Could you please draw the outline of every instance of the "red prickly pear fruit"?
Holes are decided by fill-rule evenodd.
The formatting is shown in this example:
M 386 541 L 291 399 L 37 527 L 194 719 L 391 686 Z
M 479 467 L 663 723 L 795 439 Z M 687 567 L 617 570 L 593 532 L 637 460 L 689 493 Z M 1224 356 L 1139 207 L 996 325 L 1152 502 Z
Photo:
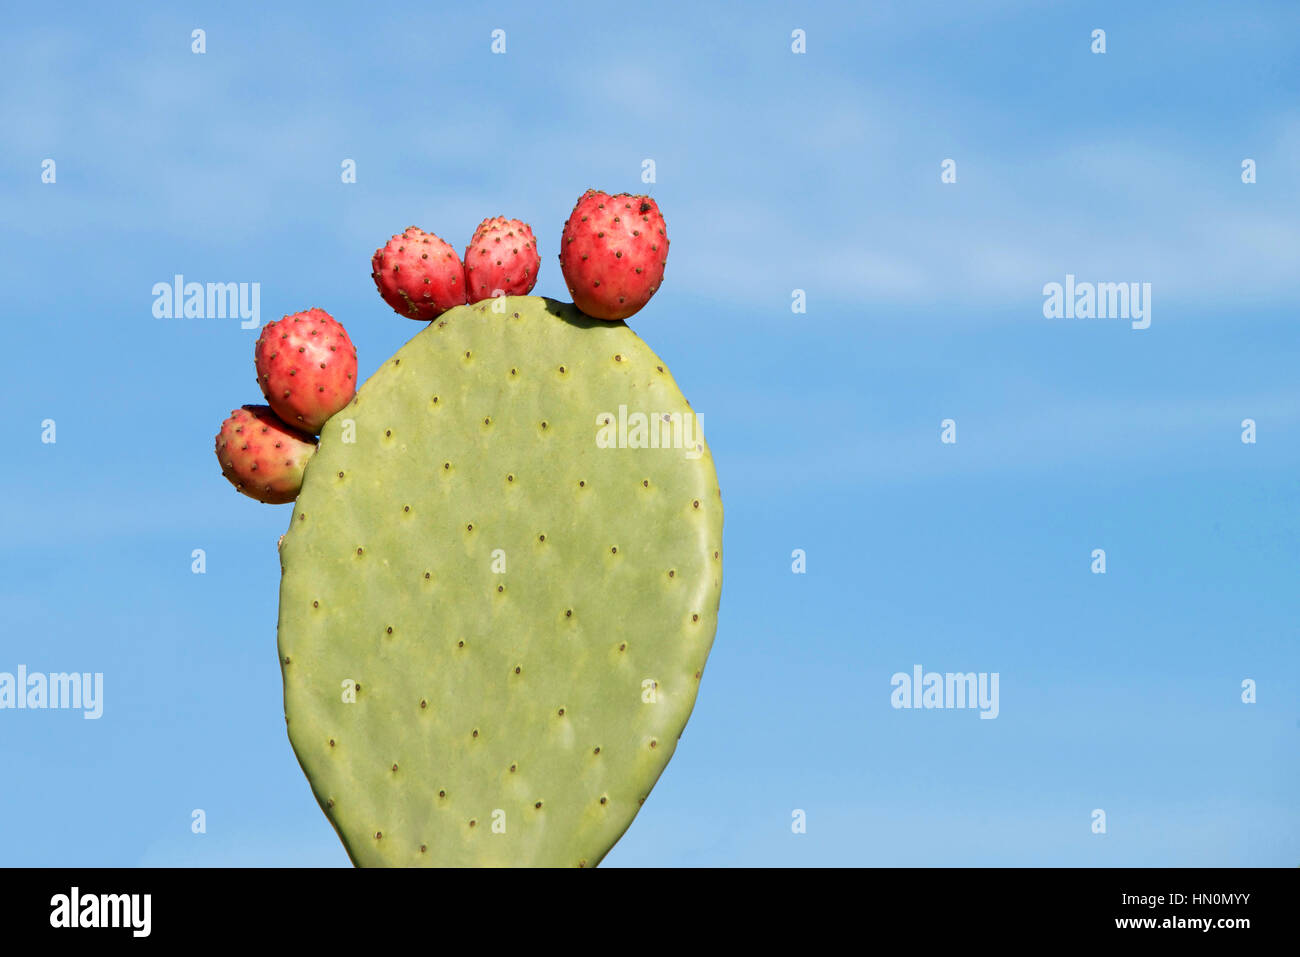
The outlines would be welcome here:
M 267 405 L 245 405 L 233 412 L 222 424 L 215 441 L 215 450 L 224 475 L 239 492 L 266 504 L 284 504 L 294 500 L 301 488 L 305 466 L 316 448 L 317 439 L 284 423 Z
M 664 220 L 654 199 L 640 195 L 620 194 L 613 196 L 590 188 L 578 201 L 563 230 L 559 259 L 565 280 L 575 305 L 589 316 L 607 320 L 621 320 L 633 315 L 645 305 L 661 285 L 669 246 Z
M 466 304 L 465 272 L 459 256 L 450 245 L 435 235 L 412 226 L 395 236 L 372 256 L 372 276 L 383 299 L 402 316 L 427 322 L 455 306 Z
M 518 220 L 498 216 L 486 219 L 479 225 L 465 253 L 465 284 L 469 303 L 474 303 L 499 295 L 525 295 L 535 286 L 540 262 L 535 237 L 529 225 Z
M 323 310 L 313 308 L 267 324 L 262 330 L 254 348 L 258 383 L 271 407 L 279 417 L 299 429 L 316 434 L 330 417 L 349 403 L 356 392 L 357 353 L 344 327 Z

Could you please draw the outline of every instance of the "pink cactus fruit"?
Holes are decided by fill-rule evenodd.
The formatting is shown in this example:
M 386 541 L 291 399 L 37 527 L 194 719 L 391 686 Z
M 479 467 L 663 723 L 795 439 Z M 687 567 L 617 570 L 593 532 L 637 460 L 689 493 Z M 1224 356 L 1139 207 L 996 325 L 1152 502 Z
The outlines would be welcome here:
M 530 226 L 517 219 L 508 219 L 499 216 L 486 219 L 479 225 L 465 253 L 465 284 L 469 302 L 473 303 L 499 295 L 527 295 L 536 283 L 540 261 L 535 238 Z
M 281 419 L 299 429 L 316 434 L 330 417 L 350 402 L 356 391 L 357 353 L 344 327 L 323 310 L 314 308 L 266 324 L 256 342 L 255 355 L 258 383 L 271 407 Z
M 664 220 L 654 199 L 640 195 L 620 194 L 613 196 L 590 188 L 578 201 L 563 230 L 559 257 L 564 278 L 576 306 L 589 316 L 607 320 L 621 320 L 633 315 L 645 305 L 661 285 L 669 246 Z
M 450 245 L 435 235 L 411 226 L 375 252 L 372 258 L 372 276 L 383 299 L 401 315 L 417 320 L 429 321 L 451 308 L 466 303 L 465 271 L 458 255 Z
M 246 405 L 234 411 L 222 424 L 215 441 L 215 450 L 224 475 L 241 493 L 266 504 L 283 504 L 293 501 L 301 488 L 305 466 L 316 449 L 317 438 L 285 424 L 267 405 Z

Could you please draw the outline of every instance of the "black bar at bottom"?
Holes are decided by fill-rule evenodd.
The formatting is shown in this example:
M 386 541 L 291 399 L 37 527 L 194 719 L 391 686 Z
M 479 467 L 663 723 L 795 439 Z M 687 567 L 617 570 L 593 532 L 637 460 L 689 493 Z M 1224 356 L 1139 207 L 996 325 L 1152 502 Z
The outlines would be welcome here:
M 1129 937 L 1149 944 L 1200 938 L 1222 946 L 1264 935 L 1293 940 L 1300 874 L 1296 869 L 921 869 L 500 871 L 370 871 L 327 869 L 51 869 L 0 869 L 0 921 L 6 943 L 76 937 L 78 943 L 164 941 L 329 943 L 377 945 L 402 939 L 388 934 L 409 934 L 429 942 L 455 929 L 501 945 L 513 933 L 586 939 L 595 931 L 628 935 L 627 941 L 664 941 L 669 926 L 701 926 L 736 940 L 784 929 L 799 934 L 814 923 L 818 937 L 841 928 L 866 944 L 876 934 L 903 934 L 918 941 L 1002 941 Z

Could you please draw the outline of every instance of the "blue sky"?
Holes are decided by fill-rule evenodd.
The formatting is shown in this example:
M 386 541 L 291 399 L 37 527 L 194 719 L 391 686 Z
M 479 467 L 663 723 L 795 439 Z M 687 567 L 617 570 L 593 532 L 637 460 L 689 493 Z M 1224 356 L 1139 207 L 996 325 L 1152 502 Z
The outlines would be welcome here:
M 412 223 L 463 246 L 481 218 L 503 213 L 532 223 L 544 257 L 537 293 L 567 299 L 555 256 L 561 225 L 584 188 L 641 191 L 641 161 L 652 157 L 672 247 L 662 291 L 629 323 L 666 361 L 705 423 L 727 507 L 726 570 L 719 630 L 694 715 L 668 770 L 607 865 L 1276 865 L 1300 864 L 1300 656 L 1296 621 L 1300 530 L 1300 268 L 1300 8 L 1288 3 L 907 3 L 845 4 L 536 5 L 298 4 L 274 12 L 200 3 L 130 21 L 94 4 L 12 10 L 0 40 L 0 305 L 6 318 L 3 507 L 5 536 L 0 670 L 104 672 L 105 715 L 0 710 L 0 864 L 347 865 L 288 747 L 274 646 L 278 577 L 275 543 L 291 512 L 235 496 L 212 456 L 212 436 L 231 407 L 255 400 L 251 333 L 232 320 L 155 320 L 151 287 L 172 278 L 261 283 L 262 320 L 321 305 L 347 325 L 366 376 L 418 329 L 382 304 L 369 278 L 369 253 Z M 1084 280 L 1152 283 L 1152 324 L 1043 318 L 1043 286 L 1069 274 Z M 1000 712 L 892 709 L 890 677 L 913 668 L 1000 674 Z M 207 834 L 190 833 L 191 809 L 206 810 Z M 1106 549 L 1107 574 L 1090 573 L 1092 549 Z M 207 574 L 191 574 L 192 549 L 207 551 Z M 939 442 L 943 419 L 957 421 L 957 444 Z M 1092 809 L 1106 810 L 1107 834 L 1091 833 Z M 357 183 L 340 183 L 342 160 L 356 160 Z M 807 54 L 790 52 L 793 29 L 806 30 Z M 793 289 L 806 290 L 807 314 L 790 312 Z M 206 30 L 207 53 L 191 53 L 192 29 Z M 807 574 L 791 573 L 792 550 L 806 550 Z M 1257 443 L 1241 442 L 1242 419 L 1257 421 Z M 791 833 L 792 810 L 807 812 L 807 834 Z M 506 30 L 507 54 L 490 53 L 495 28 Z M 57 443 L 40 442 L 42 420 L 57 422 Z M 1106 54 L 1089 52 L 1095 28 L 1106 30 Z M 1242 159 L 1256 161 L 1258 182 L 1241 182 Z M 952 158 L 958 182 L 940 183 L 940 163 Z M 1245 678 L 1257 681 L 1257 703 L 1240 701 Z M 41 183 L 44 159 L 57 161 L 57 182 Z

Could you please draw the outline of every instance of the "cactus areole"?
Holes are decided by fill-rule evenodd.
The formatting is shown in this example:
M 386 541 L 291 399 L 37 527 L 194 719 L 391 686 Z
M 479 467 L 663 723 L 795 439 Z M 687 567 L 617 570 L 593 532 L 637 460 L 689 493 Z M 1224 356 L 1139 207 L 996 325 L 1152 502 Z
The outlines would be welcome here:
M 716 473 L 697 420 L 664 363 L 623 322 L 592 319 L 571 305 L 533 296 L 506 296 L 451 309 L 420 331 L 361 387 L 352 403 L 325 424 L 283 540 L 278 639 L 289 737 L 314 794 L 355 864 L 363 866 L 596 865 L 626 830 L 672 756 L 695 701 L 716 627 L 722 576 L 722 504 Z

